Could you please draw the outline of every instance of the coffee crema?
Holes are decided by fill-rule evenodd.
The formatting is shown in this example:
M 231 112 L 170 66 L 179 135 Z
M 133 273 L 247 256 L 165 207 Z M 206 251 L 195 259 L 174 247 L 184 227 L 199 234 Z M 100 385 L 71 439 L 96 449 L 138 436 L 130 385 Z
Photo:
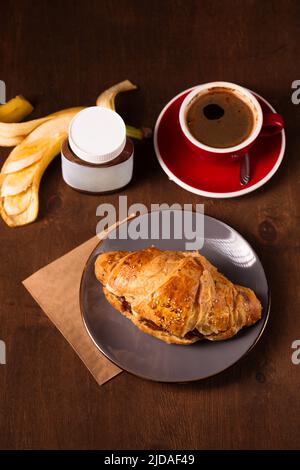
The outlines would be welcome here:
M 253 129 L 255 122 L 254 114 L 250 106 L 241 98 L 235 92 L 223 87 L 214 87 L 207 91 L 195 96 L 188 107 L 186 115 L 186 122 L 190 132 L 199 142 L 211 147 L 220 148 L 228 148 L 238 145 L 247 139 L 250 135 Z

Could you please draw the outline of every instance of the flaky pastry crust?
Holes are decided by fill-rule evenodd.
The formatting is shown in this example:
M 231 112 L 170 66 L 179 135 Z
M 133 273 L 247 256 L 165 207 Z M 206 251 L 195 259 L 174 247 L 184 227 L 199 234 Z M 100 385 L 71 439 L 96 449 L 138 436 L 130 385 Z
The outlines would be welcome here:
M 204 257 L 199 253 L 168 251 L 162 251 L 154 247 L 134 252 L 108 252 L 100 254 L 97 258 L 95 265 L 95 275 L 104 287 L 104 294 L 113 307 L 129 319 L 142 331 L 168 343 L 185 344 L 190 344 L 204 338 L 212 341 L 229 339 L 245 326 L 249 326 L 257 322 L 261 317 L 262 309 L 261 304 L 252 290 L 232 283 L 224 276 Z

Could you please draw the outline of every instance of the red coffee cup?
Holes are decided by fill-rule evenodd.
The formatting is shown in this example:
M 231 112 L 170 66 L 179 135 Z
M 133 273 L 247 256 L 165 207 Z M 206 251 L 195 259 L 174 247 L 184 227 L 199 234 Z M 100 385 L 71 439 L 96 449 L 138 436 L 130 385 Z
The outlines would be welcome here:
M 284 127 L 284 122 L 282 116 L 276 113 L 268 112 L 263 112 L 260 104 L 254 95 L 248 90 L 238 85 L 228 82 L 217 81 L 204 84 L 196 87 L 186 96 L 181 105 L 179 112 L 179 120 L 181 129 L 189 144 L 198 156 L 211 157 L 226 157 L 231 159 L 245 154 L 256 141 L 259 136 L 269 137 L 281 132 Z M 241 143 L 232 147 L 221 148 L 213 147 L 204 144 L 199 141 L 191 134 L 186 121 L 186 115 L 192 100 L 199 95 L 210 91 L 214 88 L 227 88 L 231 93 L 235 93 L 239 99 L 242 99 L 249 107 L 252 111 L 254 118 L 254 126 L 249 136 Z

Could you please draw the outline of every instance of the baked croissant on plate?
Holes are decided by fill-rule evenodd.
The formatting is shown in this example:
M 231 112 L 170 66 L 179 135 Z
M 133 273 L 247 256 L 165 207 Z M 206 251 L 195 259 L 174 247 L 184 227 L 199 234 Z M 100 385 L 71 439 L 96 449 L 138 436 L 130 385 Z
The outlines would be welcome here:
M 262 308 L 261 304 L 252 290 L 232 283 L 224 276 L 204 257 L 197 252 L 161 251 L 153 246 L 143 250 L 134 252 L 105 252 L 98 256 L 95 265 L 95 273 L 97 278 L 104 286 L 104 294 L 111 305 L 134 323 L 140 330 L 168 343 L 190 344 L 204 338 L 212 341 L 230 339 L 243 327 L 253 325 L 261 318 Z

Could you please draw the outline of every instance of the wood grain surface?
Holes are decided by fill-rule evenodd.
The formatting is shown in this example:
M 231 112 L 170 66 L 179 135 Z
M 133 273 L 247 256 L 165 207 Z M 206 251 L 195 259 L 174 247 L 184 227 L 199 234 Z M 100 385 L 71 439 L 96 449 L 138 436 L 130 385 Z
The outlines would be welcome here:
M 218 376 L 202 382 L 186 385 L 168 385 L 148 382 L 124 373 L 100 388 L 68 344 L 46 317 L 21 284 L 22 279 L 94 235 L 97 222 L 96 207 L 103 202 L 118 203 L 118 195 L 88 196 L 73 191 L 62 182 L 59 157 L 52 163 L 42 180 L 40 214 L 37 222 L 27 227 L 11 230 L 0 220 L 0 337 L 7 345 L 7 365 L 0 365 L 0 448 L 5 449 L 111 449 L 249 449 L 300 448 L 300 367 L 291 363 L 291 343 L 300 337 L 299 241 L 300 215 L 300 107 L 291 103 L 291 82 L 300 78 L 300 3 L 295 0 L 193 1 L 189 0 L 115 1 L 1 1 L 0 54 L 0 79 L 6 82 L 8 99 L 20 93 L 35 102 L 35 117 L 70 106 L 93 104 L 100 91 L 127 77 L 140 86 L 140 90 L 118 98 L 118 109 L 129 124 L 153 126 L 163 105 L 178 92 L 195 84 L 219 79 L 235 82 L 253 89 L 268 99 L 285 118 L 288 145 L 282 167 L 269 183 L 257 191 L 238 199 L 224 200 L 206 199 L 189 193 L 169 181 L 157 163 L 152 141 L 137 143 L 133 183 L 126 190 L 129 204 L 141 201 L 149 207 L 151 203 L 205 203 L 205 213 L 225 221 L 243 234 L 253 246 L 264 264 L 272 291 L 272 305 L 270 321 L 261 341 L 249 355 L 233 368 Z M 2 163 L 9 151 L 1 148 L 0 158 Z

